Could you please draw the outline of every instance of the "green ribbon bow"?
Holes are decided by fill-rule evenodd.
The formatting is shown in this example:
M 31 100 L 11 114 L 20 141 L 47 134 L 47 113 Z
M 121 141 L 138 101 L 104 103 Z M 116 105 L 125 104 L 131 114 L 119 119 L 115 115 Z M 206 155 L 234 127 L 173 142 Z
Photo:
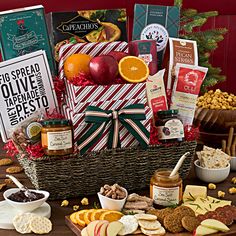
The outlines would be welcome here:
M 87 132 L 78 140 L 77 144 L 81 154 L 83 154 L 91 147 L 101 138 L 104 131 L 108 123 L 111 121 L 111 126 L 108 138 L 108 149 L 114 148 L 121 147 L 120 139 L 119 134 L 119 122 L 137 139 L 143 149 L 147 148 L 149 142 L 149 138 L 150 134 L 140 121 L 146 119 L 145 108 L 144 104 L 133 104 L 129 105 L 118 111 L 114 110 L 104 110 L 95 106 L 87 106 L 85 113 L 85 122 L 88 123 L 93 124 Z

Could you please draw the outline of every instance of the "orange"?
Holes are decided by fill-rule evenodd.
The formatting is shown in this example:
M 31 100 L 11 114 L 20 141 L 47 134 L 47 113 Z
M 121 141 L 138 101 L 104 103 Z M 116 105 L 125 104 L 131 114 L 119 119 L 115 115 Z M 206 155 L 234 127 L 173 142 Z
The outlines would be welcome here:
M 77 212 L 75 212 L 70 215 L 70 219 L 73 223 L 77 224 L 76 217 L 75 217 Z
M 149 75 L 149 69 L 145 62 L 140 58 L 133 56 L 127 56 L 123 58 L 122 58 L 119 63 L 119 72 L 122 78 L 127 81 L 133 83 L 137 83 L 145 81 Z
M 75 212 L 75 219 L 78 225 L 82 226 L 82 227 L 86 226 L 86 224 L 84 220 L 84 214 L 89 210 L 81 210 L 77 212 Z M 70 217 L 72 221 L 73 218 L 74 217 Z M 73 212 L 72 215 L 74 214 Z
M 100 217 L 100 220 L 106 220 L 110 222 L 119 220 L 123 215 L 121 212 L 115 211 L 109 211 L 102 213 Z
M 102 215 L 102 213 L 109 211 L 104 209 L 103 209 L 99 209 L 97 210 L 93 212 L 92 211 L 91 217 L 91 221 L 99 220 L 101 215 Z
M 91 57 L 90 55 L 77 53 L 78 54 L 73 54 L 66 58 L 65 62 L 64 63 L 64 73 L 67 79 L 70 80 L 74 78 L 72 77 L 78 76 L 80 72 L 87 74 L 89 74 L 89 63 L 91 59 Z
M 86 212 L 85 212 L 84 216 L 84 220 L 87 225 L 92 221 L 91 218 L 91 214 L 97 210 L 95 209 L 91 209 L 89 210 Z

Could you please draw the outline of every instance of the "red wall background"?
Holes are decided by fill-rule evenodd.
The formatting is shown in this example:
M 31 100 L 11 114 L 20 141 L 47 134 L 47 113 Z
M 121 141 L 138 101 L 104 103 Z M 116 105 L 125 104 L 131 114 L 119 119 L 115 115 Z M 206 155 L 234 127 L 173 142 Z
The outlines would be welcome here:
M 206 26 L 207 28 L 220 27 L 226 27 L 229 31 L 225 37 L 224 41 L 219 44 L 219 48 L 214 52 L 211 59 L 214 66 L 218 66 L 222 68 L 222 74 L 227 75 L 227 80 L 216 86 L 225 91 L 236 93 L 236 69 L 234 63 L 236 63 L 236 0 L 194 0 L 183 0 L 184 8 L 194 8 L 200 11 L 208 11 L 215 10 L 219 11 L 219 16 L 211 19 Z M 130 26 L 129 31 L 130 29 L 129 35 L 131 35 L 133 21 L 132 23 L 134 3 L 139 3 L 161 5 L 173 5 L 174 0 L 109 0 L 68 0 L 64 1 L 46 0 L 2 0 L 0 3 L 0 11 L 12 9 L 16 8 L 41 4 L 45 7 L 45 12 L 56 11 L 73 11 L 85 9 L 96 9 L 119 8 L 126 8 L 128 12 Z

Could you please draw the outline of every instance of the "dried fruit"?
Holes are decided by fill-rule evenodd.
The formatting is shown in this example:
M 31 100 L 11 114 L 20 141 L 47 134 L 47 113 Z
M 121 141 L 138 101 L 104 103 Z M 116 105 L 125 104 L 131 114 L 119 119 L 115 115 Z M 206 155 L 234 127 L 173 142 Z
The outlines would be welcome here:
M 104 213 L 100 216 L 100 220 L 106 220 L 110 222 L 119 220 L 123 215 L 121 212 L 115 211 L 108 211 Z

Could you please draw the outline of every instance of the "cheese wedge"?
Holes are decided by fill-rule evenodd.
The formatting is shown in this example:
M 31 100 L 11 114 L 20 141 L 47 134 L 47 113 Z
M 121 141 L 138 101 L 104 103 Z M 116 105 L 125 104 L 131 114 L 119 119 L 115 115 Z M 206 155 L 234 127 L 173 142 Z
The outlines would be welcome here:
M 183 202 L 189 201 L 193 201 L 197 198 L 199 197 L 206 198 L 207 196 L 207 187 L 203 186 L 191 185 L 187 185 L 185 188 L 185 190 L 183 196 Z

